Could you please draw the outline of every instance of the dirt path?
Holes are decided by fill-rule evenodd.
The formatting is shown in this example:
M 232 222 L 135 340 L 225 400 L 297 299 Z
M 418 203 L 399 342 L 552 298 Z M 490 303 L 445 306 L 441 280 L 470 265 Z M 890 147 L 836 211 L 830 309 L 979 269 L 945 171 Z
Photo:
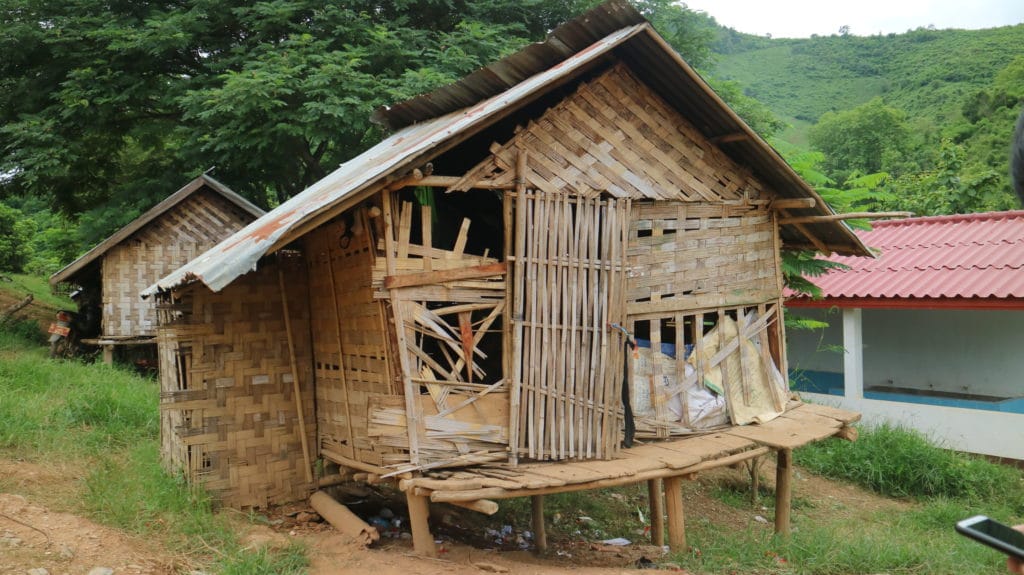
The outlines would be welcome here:
M 0 459 L 0 574 L 29 574 L 31 569 L 46 569 L 50 575 L 84 575 L 97 568 L 109 568 L 114 575 L 167 575 L 190 572 L 183 560 L 148 542 L 68 512 L 46 507 L 73 508 L 68 502 L 76 490 L 70 470 Z M 255 547 L 260 545 L 285 546 L 294 538 L 304 543 L 310 554 L 310 575 L 439 575 L 453 573 L 509 573 L 517 575 L 551 575 L 567 573 L 586 575 L 611 575 L 637 571 L 638 562 L 651 561 L 670 568 L 660 548 L 638 544 L 617 548 L 580 540 L 553 541 L 549 553 L 542 559 L 526 551 L 493 551 L 445 540 L 438 560 L 413 556 L 411 542 L 404 538 L 384 539 L 376 549 L 363 549 L 353 541 L 322 523 L 295 523 L 296 507 L 271 512 L 277 527 L 251 526 L 245 540 Z M 804 520 L 814 520 L 815 515 L 830 521 L 903 505 L 847 485 L 797 472 L 794 497 L 807 501 Z M 726 469 L 702 474 L 697 481 L 686 482 L 683 494 L 689 520 L 709 518 L 719 524 L 740 530 L 751 528 L 771 529 L 770 525 L 756 519 L 759 509 L 730 506 L 710 494 L 717 488 L 746 485 L 746 472 Z M 770 487 L 775 470 L 768 464 L 761 473 Z

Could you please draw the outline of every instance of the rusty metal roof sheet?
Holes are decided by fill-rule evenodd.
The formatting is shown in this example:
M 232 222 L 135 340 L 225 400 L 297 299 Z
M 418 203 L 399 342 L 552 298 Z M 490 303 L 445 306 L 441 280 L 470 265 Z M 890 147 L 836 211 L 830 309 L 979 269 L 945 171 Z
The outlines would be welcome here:
M 851 266 L 846 270 L 833 270 L 821 277 L 811 280 L 823 290 L 825 297 L 823 303 L 828 304 L 830 298 L 1024 298 L 1024 210 L 963 215 L 914 218 L 876 223 L 872 230 L 857 233 L 865 243 L 881 252 L 877 259 L 856 258 L 836 256 L 828 259 Z
M 400 130 L 182 268 L 143 291 L 143 296 L 198 280 L 217 292 L 241 275 L 255 268 L 259 258 L 289 243 L 324 218 L 338 214 L 416 166 L 420 166 L 553 89 L 613 59 L 620 59 L 637 72 L 638 76 L 675 107 L 709 139 L 725 136 L 718 145 L 727 155 L 749 169 L 784 198 L 814 197 L 817 201 L 816 207 L 792 210 L 790 216 L 821 215 L 834 213 L 771 147 L 747 126 L 708 86 L 626 1 L 613 0 L 556 29 L 543 44 L 535 44 L 450 86 L 378 112 L 378 119 L 391 126 L 404 126 Z M 834 252 L 868 256 L 868 250 L 844 223 L 808 223 L 803 227 Z M 782 232 L 784 242 L 807 244 L 807 239 L 797 228 L 786 226 Z
M 493 117 L 510 107 L 525 104 L 546 88 L 582 70 L 584 65 L 600 58 L 625 40 L 647 29 L 649 25 L 639 24 L 617 31 L 542 73 L 533 76 L 513 88 L 470 107 L 404 128 L 343 165 L 305 190 L 142 292 L 143 297 L 198 280 L 217 293 L 241 275 L 255 269 L 258 259 L 292 239 L 289 233 L 326 212 L 339 213 L 364 198 L 363 191 L 374 191 L 388 179 L 425 162 L 423 155 L 466 138 L 487 123 Z

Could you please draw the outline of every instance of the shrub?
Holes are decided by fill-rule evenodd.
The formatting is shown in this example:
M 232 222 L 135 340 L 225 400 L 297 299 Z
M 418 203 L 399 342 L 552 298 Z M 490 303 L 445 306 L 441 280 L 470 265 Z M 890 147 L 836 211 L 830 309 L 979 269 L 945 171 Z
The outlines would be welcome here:
M 990 462 L 980 457 L 968 455 L 941 448 L 917 431 L 887 424 L 872 428 L 864 428 L 858 440 L 852 443 L 834 439 L 809 445 L 796 451 L 796 461 L 812 471 L 829 477 L 849 480 L 882 494 L 894 497 L 937 497 L 956 498 L 971 501 L 1024 501 L 1021 472 L 1013 468 Z

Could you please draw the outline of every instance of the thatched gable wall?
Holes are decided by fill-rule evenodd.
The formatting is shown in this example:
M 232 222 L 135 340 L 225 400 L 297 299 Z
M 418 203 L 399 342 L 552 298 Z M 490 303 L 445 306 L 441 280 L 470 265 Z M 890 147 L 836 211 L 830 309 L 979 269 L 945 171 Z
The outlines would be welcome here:
M 158 279 L 190 261 L 246 225 L 253 220 L 253 216 L 220 194 L 204 187 L 183 200 L 107 251 L 102 258 L 102 307 L 103 337 L 132 337 L 156 335 L 156 319 L 151 301 L 140 299 L 139 293 Z

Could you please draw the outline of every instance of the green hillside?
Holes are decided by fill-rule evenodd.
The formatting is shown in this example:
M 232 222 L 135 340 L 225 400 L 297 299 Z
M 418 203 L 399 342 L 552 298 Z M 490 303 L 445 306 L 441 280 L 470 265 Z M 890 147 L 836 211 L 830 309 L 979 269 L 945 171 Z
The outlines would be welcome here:
M 850 109 L 880 96 L 887 104 L 902 109 L 912 118 L 924 119 L 939 126 L 960 121 L 964 102 L 978 92 L 989 88 L 996 75 L 1019 57 L 1024 57 L 1024 24 L 987 30 L 937 30 L 919 29 L 905 34 L 867 37 L 839 36 L 775 40 L 747 36 L 724 30 L 715 46 L 718 55 L 713 75 L 742 83 L 747 93 L 769 106 L 776 114 L 799 128 L 815 123 L 825 112 Z
M 841 35 L 803 39 L 773 39 L 742 34 L 730 29 L 714 29 L 715 63 L 708 74 L 715 81 L 730 81 L 742 87 L 744 94 L 764 104 L 789 127 L 774 135 L 781 143 L 796 146 L 790 157 L 812 148 L 824 155 L 813 164 L 831 186 L 850 188 L 857 176 L 874 172 L 881 176 L 871 190 L 859 190 L 860 208 L 908 210 L 922 215 L 1011 209 L 1019 205 L 1010 188 L 1007 162 L 1014 123 L 1024 101 L 1024 24 L 985 30 L 946 30 L 920 29 L 905 33 L 864 37 Z

